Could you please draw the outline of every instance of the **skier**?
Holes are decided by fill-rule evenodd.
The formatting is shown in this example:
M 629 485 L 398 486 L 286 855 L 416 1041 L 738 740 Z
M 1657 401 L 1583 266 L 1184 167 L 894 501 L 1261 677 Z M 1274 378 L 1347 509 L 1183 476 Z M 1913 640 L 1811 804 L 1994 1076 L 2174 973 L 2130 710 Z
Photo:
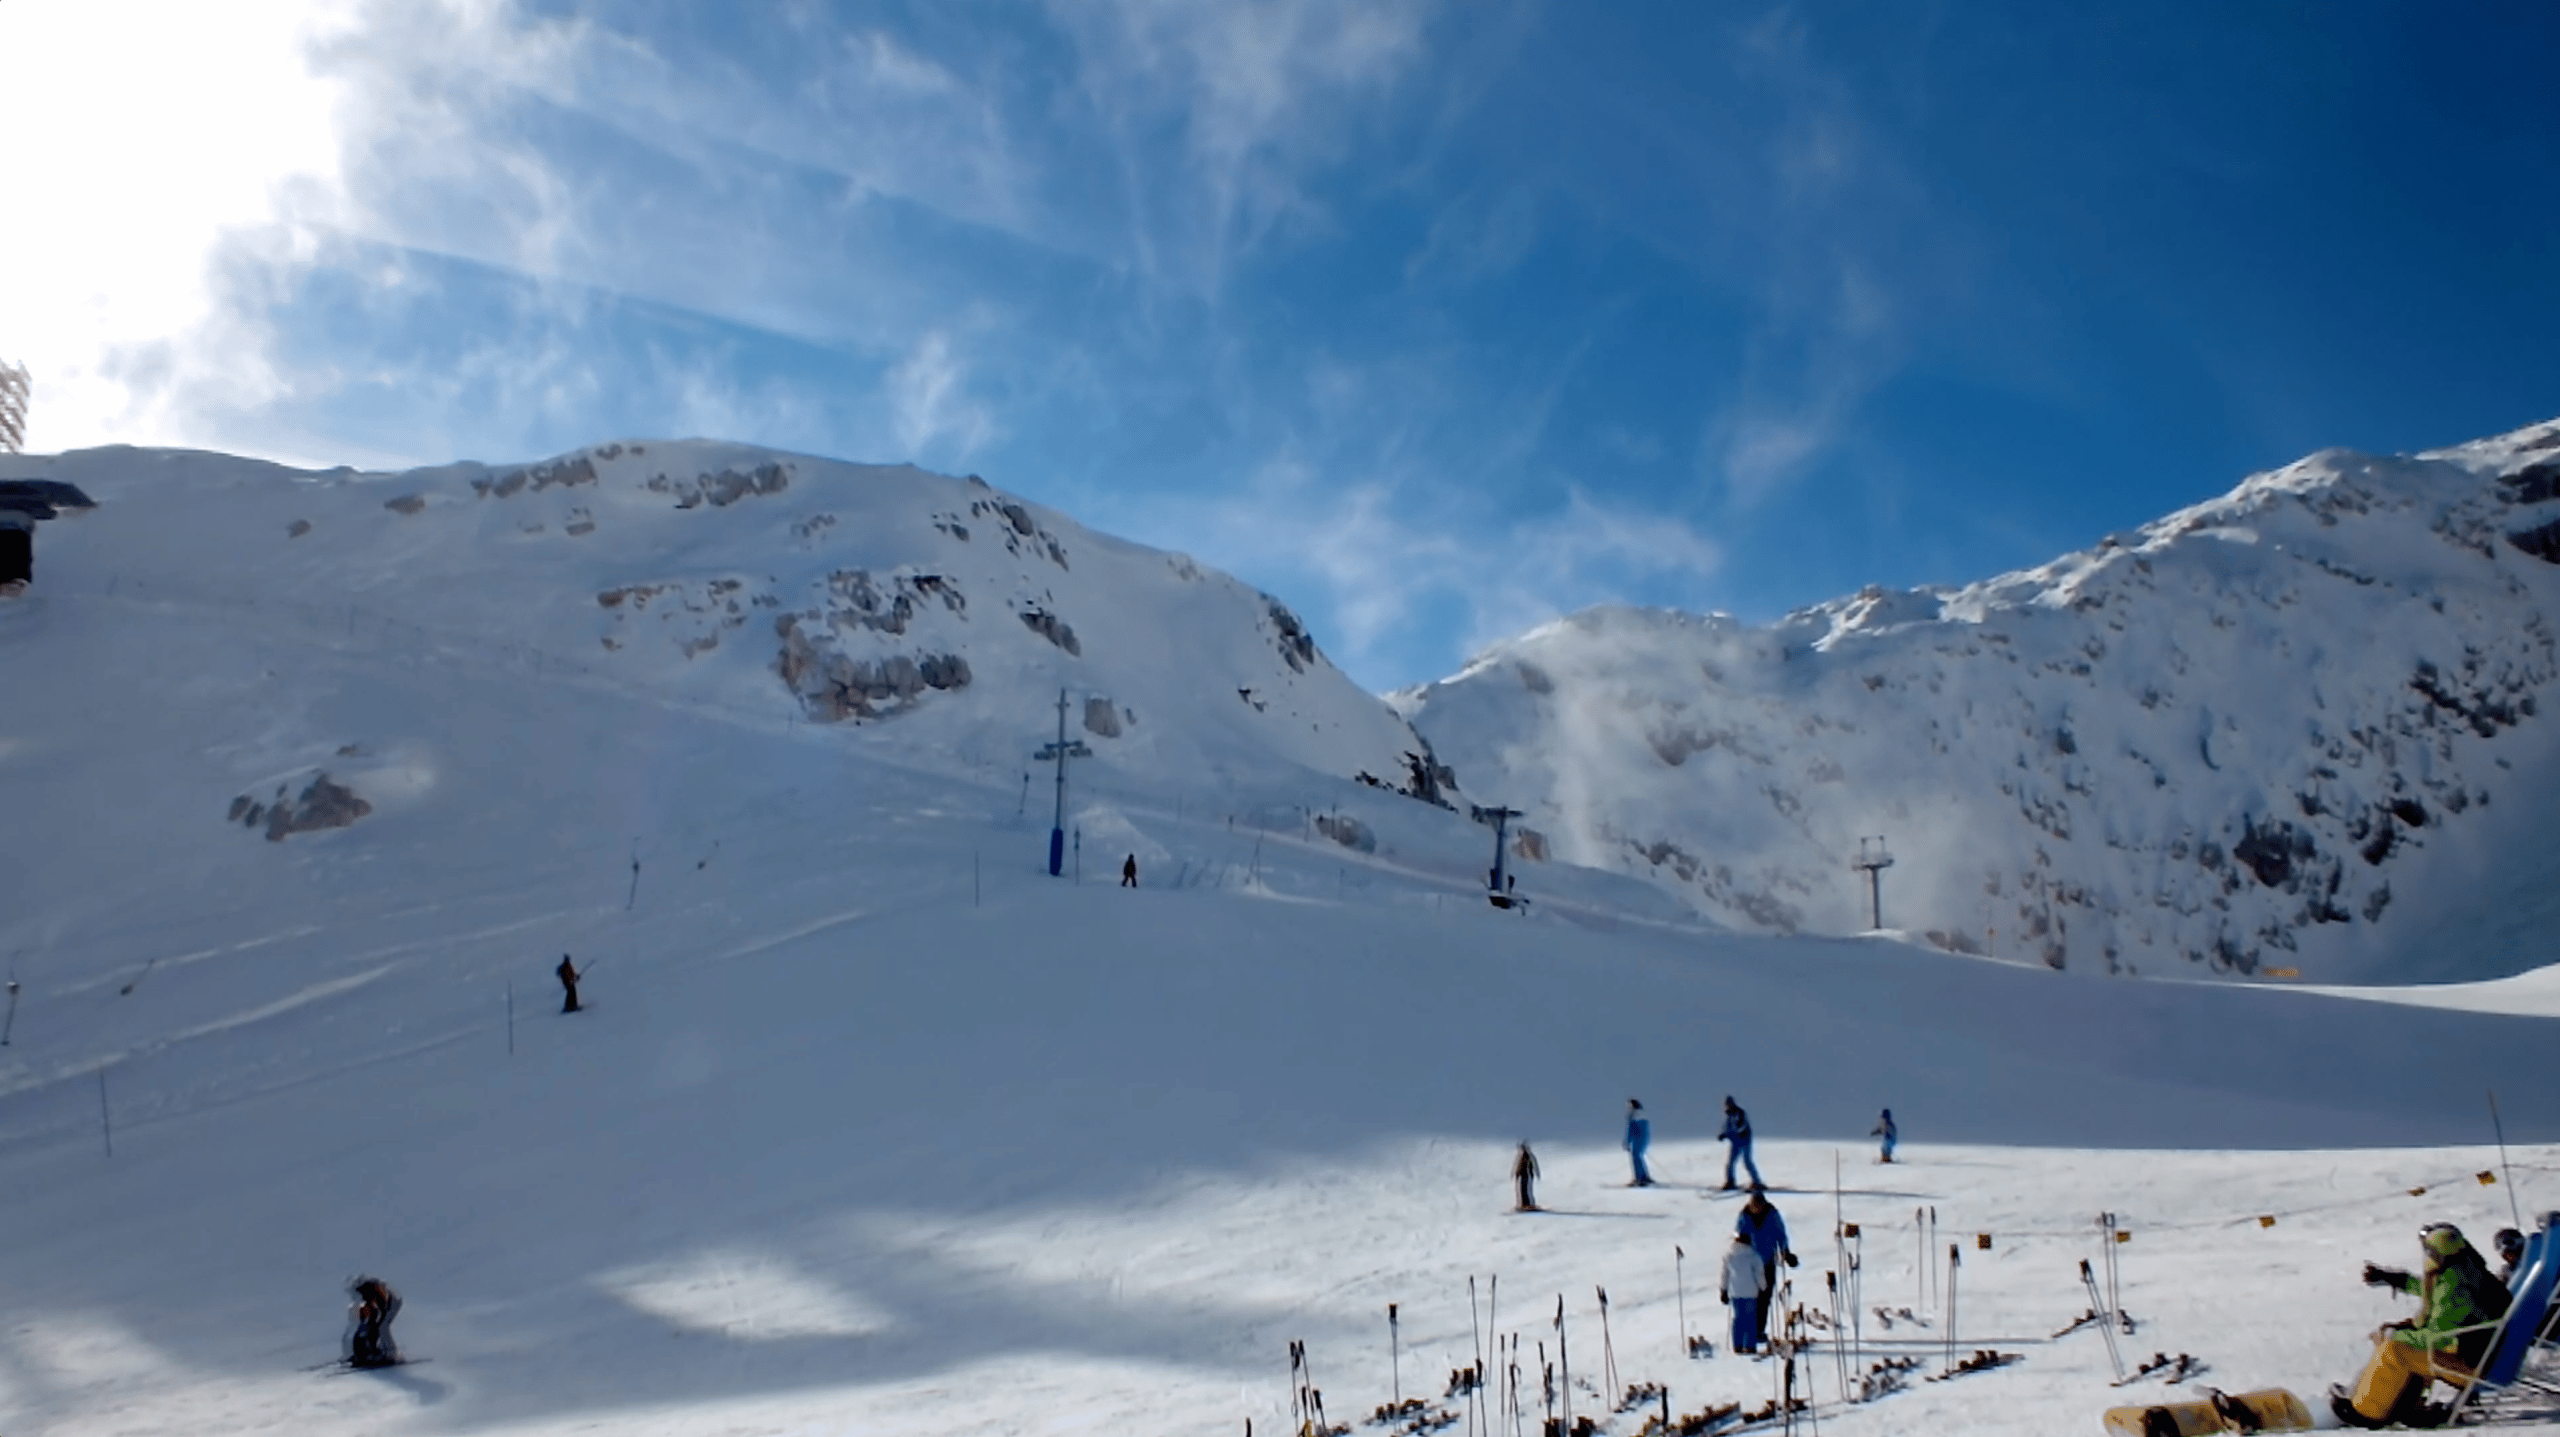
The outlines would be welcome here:
M 2425 1257 L 2423 1276 L 2366 1263 L 2363 1282 L 2420 1296 L 2425 1310 L 2420 1318 L 2393 1323 L 2377 1331 L 2374 1352 L 2351 1394 L 2343 1384 L 2331 1386 L 2331 1407 L 2343 1424 L 2376 1429 L 2390 1424 L 2437 1425 L 2440 1411 L 2426 1402 L 2430 1382 L 2466 1383 L 2484 1352 L 2491 1327 L 2508 1306 L 2508 1295 L 2456 1226 L 2436 1222 L 2420 1234 Z
M 356 1301 L 352 1307 L 347 1364 L 357 1368 L 376 1368 L 400 1364 L 402 1359 L 388 1329 L 401 1308 L 401 1299 L 381 1279 L 361 1275 L 349 1288 Z
M 1769 1201 L 1764 1188 L 1755 1180 L 1736 1225 L 1736 1240 L 1748 1243 L 1755 1251 L 1767 1274 L 1765 1289 L 1774 1293 L 1778 1262 L 1783 1261 L 1790 1269 L 1800 1264 L 1797 1255 L 1792 1252 L 1783 1218 Z M 1763 1302 L 1757 1312 L 1759 1336 L 1765 1340 L 1768 1304 Z
M 1124 861 L 1121 886 L 1131 888 L 1137 887 L 1137 865 L 1133 852 Z
M 574 965 L 570 956 L 564 953 L 562 960 L 555 970 L 556 975 L 564 988 L 565 997 L 563 1013 L 574 1013 L 580 1011 L 577 984 L 581 975 Z
M 1515 1187 L 1515 1212 L 1534 1212 L 1541 1211 L 1535 1199 L 1534 1186 L 1540 1174 L 1539 1165 L 1528 1143 L 1524 1140 L 1519 1145 L 1512 1171 Z
M 1758 1349 L 1762 1327 L 1763 1294 L 1769 1285 L 1767 1264 L 1746 1236 L 1737 1235 L 1723 1265 L 1719 1299 L 1732 1307 L 1731 1330 L 1732 1351 L 1742 1355 L 1755 1355 Z
M 1630 1097 L 1625 1132 L 1622 1145 L 1630 1154 L 1633 1173 L 1630 1186 L 1641 1187 L 1654 1185 L 1645 1160 L 1650 1138 L 1649 1120 L 1643 1114 L 1640 1101 Z
M 1882 1112 L 1879 1124 L 1872 1130 L 1871 1135 L 1881 1138 L 1881 1152 L 1878 1161 L 1882 1163 L 1894 1162 L 1893 1154 L 1898 1141 L 1898 1130 L 1890 1110 L 1886 1108 Z
M 1762 1180 L 1752 1156 L 1752 1131 L 1747 1114 L 1728 1094 L 1724 1099 L 1725 1122 L 1718 1138 L 1730 1144 L 1723 1190 L 1730 1191 L 1736 1188 L 1734 1173 L 1735 1165 L 1738 1160 L 1750 1174 L 1752 1186 L 1756 1190 L 1762 1186 Z

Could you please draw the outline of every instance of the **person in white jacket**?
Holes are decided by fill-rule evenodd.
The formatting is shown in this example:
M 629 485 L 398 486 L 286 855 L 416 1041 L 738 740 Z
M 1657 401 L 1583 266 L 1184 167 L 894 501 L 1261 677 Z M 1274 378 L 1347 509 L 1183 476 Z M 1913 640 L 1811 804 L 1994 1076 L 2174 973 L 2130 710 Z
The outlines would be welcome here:
M 1732 1307 L 1732 1351 L 1747 1355 L 1756 1353 L 1760 1339 L 1759 1311 L 1767 1285 L 1768 1268 L 1747 1237 L 1737 1236 L 1724 1262 L 1719 1298 Z

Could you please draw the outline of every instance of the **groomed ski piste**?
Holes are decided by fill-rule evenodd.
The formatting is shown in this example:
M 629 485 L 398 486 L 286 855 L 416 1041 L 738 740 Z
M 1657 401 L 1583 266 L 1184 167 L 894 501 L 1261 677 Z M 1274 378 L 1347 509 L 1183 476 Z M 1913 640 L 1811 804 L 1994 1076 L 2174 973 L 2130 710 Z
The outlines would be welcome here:
M 2465 987 L 2340 989 L 2116 979 L 1959 957 L 1896 938 L 1743 938 L 1684 921 L 1622 880 L 1532 865 L 1525 912 L 1483 903 L 1484 831 L 1423 804 L 1227 749 L 1191 785 L 1102 760 L 1075 775 L 1069 872 L 1047 875 L 1048 778 L 936 740 L 930 708 L 884 724 L 812 726 L 743 685 L 721 703 L 643 666 L 610 669 L 442 608 L 436 584 L 386 567 L 370 589 L 281 568 L 202 515 L 145 570 L 114 556 L 147 507 L 90 479 L 102 510 L 42 539 L 36 592 L 0 612 L 0 805 L 8 816 L 0 948 L 19 987 L 0 1058 L 0 1432 L 22 1434 L 1147 1433 L 1292 1430 L 1291 1342 L 1302 1342 L 1330 1419 L 1361 1433 L 1396 1392 L 1444 1408 L 1449 1373 L 1516 1332 L 1531 1433 L 1561 1298 L 1574 1413 L 1633 1434 L 1598 1381 L 1667 1384 L 1675 1413 L 1771 1398 L 1778 1368 L 1729 1355 L 1714 1274 L 1737 1212 L 1713 1135 L 1725 1094 L 1745 1104 L 1817 1308 L 1839 1218 L 1859 1225 L 1866 1353 L 1920 1359 L 1902 1391 L 1848 1405 L 1825 1347 L 1799 1371 L 1825 1433 L 2095 1433 L 2107 1407 L 2272 1386 L 2320 1397 L 2362 1364 L 2370 1330 L 2414 1307 L 2356 1282 L 2363 1260 L 2414 1267 L 2420 1224 L 2450 1219 L 2476 1238 L 2560 1203 L 2560 968 Z M 332 768 L 373 805 L 353 826 L 269 840 L 223 814 L 307 762 Z M 387 1278 L 407 1302 L 395 1335 L 422 1366 L 326 1377 L 356 1272 Z M 2098 1215 L 2115 1214 L 2125 1361 L 2187 1353 L 2194 1376 L 2119 1386 L 2088 1308 L 2078 1264 L 2105 1256 Z M 1629 1189 L 1618 1123 L 1630 1096 L 1653 1117 L 1657 1188 Z M 1509 1162 L 1524 1139 L 1544 1164 L 1541 1214 L 1511 1213 Z M 1357 812 L 1385 841 L 1365 852 L 1317 835 L 1313 812 Z M 550 969 L 564 951 L 588 969 L 582 1014 L 562 1016 Z M 1879 1166 L 1866 1133 L 1886 1105 L 1902 1123 L 1902 1162 Z M 1986 1347 L 2020 1360 L 1939 1383 L 1920 1380 Z M 1052 736 L 1036 705 L 1019 722 L 1023 752 Z M 1719 1355 L 1683 1356 L 1681 1316 Z M 282 530 L 248 497 L 239 524 Z

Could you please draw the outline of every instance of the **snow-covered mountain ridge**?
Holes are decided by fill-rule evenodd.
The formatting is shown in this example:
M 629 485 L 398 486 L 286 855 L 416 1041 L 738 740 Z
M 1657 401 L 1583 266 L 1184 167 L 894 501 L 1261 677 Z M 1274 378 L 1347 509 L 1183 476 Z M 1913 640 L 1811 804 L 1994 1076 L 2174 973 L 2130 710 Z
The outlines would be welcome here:
M 1855 932 L 1870 919 L 1859 843 L 1880 836 L 1896 862 L 1883 875 L 1884 922 L 1949 948 L 2110 971 L 2246 973 L 2279 966 L 2326 978 L 2486 976 L 2532 966 L 2552 868 L 2541 799 L 2555 773 L 2548 703 L 2560 576 L 2560 423 L 2409 458 L 2323 452 L 2082 553 L 1958 589 L 1868 590 L 1754 629 L 1724 618 L 1610 609 L 1579 614 L 1492 648 L 1454 678 L 1397 695 L 1399 706 L 1481 798 L 1521 807 L 1563 860 L 1651 874 L 1712 915 L 1760 931 Z
M 931 767 L 1019 768 L 1032 743 L 1053 733 L 1060 690 L 1071 694 L 1070 737 L 1092 744 L 1101 763 L 1158 785 L 1268 767 L 1401 776 L 1416 740 L 1398 717 L 1335 670 L 1284 603 L 1185 558 L 1103 536 L 979 481 L 704 441 L 606 443 L 528 466 L 460 464 L 399 474 L 301 473 L 220 455 L 121 449 L 0 460 L 10 473 L 74 481 L 103 503 L 98 513 L 43 537 L 38 593 L 129 583 L 180 597 L 309 606 L 320 622 L 347 611 L 336 638 L 361 640 L 368 617 L 390 614 L 447 638 L 525 654 L 754 718 L 865 725 L 871 749 Z

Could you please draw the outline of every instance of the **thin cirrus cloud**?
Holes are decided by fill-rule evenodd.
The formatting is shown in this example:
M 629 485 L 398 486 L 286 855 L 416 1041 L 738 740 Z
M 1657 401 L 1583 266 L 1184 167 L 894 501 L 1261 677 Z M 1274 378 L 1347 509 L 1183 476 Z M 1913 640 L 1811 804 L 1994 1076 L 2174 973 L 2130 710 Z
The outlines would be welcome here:
M 1287 598 L 1360 682 L 1383 689 L 1448 671 L 1472 646 L 1588 602 L 1645 602 L 1766 617 L 1865 583 L 1959 582 L 2047 557 L 2321 444 L 2433 443 L 2536 419 L 2532 361 L 2472 317 L 2511 304 L 2525 333 L 2551 281 L 2530 247 L 2467 241 L 2548 233 L 2548 203 L 2504 181 L 2535 153 L 2531 84 L 2466 86 L 2486 125 L 2398 61 L 2434 30 L 2212 11 L 2120 22 L 2015 0 L 1936 10 L 1805 0 L 1745 6 L 1468 7 L 1441 0 L 807 0 L 726 10 L 579 0 L 10 1 L 0 5 L 0 85 L 56 129 L 17 154 L 31 221 L 0 226 L 0 265 L 46 282 L 0 287 L 0 352 L 36 370 L 31 442 L 200 444 L 322 466 L 533 457 L 608 438 L 687 432 L 981 475 L 1103 527 L 1195 554 Z M 2390 207 L 2307 227 L 2337 195 L 2398 193 L 2451 168 L 2423 224 Z M 2456 25 L 2447 52 L 2513 63 Z

